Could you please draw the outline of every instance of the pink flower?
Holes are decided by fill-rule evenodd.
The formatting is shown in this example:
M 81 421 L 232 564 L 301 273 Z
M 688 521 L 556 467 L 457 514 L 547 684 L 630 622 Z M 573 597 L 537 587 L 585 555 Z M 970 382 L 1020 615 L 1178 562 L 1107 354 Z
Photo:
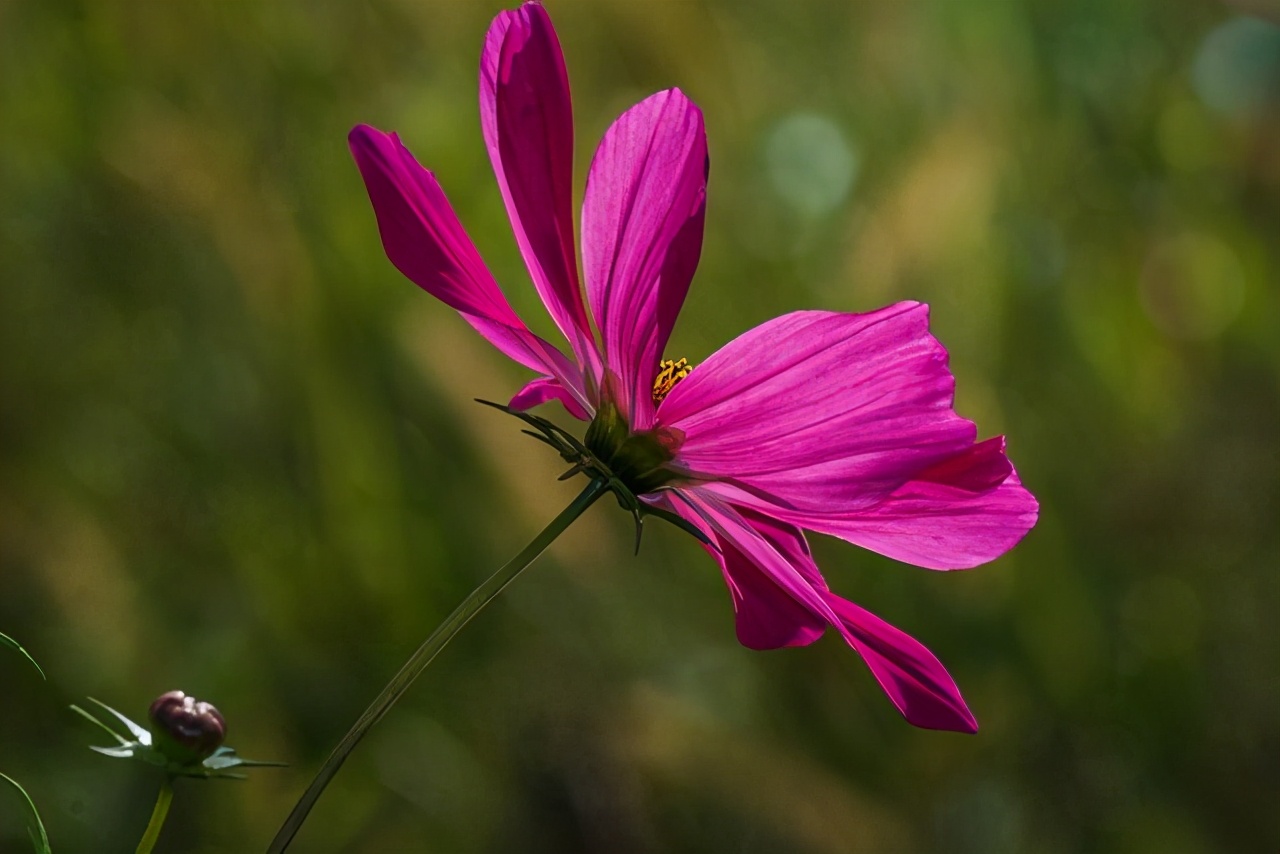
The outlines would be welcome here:
M 585 445 L 648 507 L 673 512 L 703 534 L 731 592 L 740 643 L 755 650 L 810 644 L 832 625 L 861 656 L 898 710 L 915 726 L 973 732 L 977 725 L 948 672 L 923 645 L 878 617 L 828 590 L 800 529 L 829 534 L 899 560 L 932 569 L 966 569 L 996 558 L 1014 546 L 1036 522 L 1037 505 L 1007 460 L 1002 437 L 977 443 L 975 424 L 956 415 L 946 350 L 928 332 L 927 306 L 907 301 L 865 314 L 805 311 L 783 315 L 741 335 L 692 370 L 660 360 L 700 256 L 709 161 L 701 111 L 677 88 L 659 92 L 628 110 L 609 128 L 590 165 L 582 211 L 582 251 L 587 300 L 584 306 L 575 252 L 572 209 L 572 119 L 566 71 L 553 25 L 541 5 L 529 3 L 495 18 L 484 44 L 480 73 L 480 123 L 519 247 L 535 287 L 569 344 L 572 356 L 531 332 L 511 309 L 431 174 L 421 167 L 396 136 L 361 125 L 350 134 L 350 146 L 370 194 L 387 256 L 405 276 L 453 308 L 506 355 L 540 375 L 513 396 L 511 407 L 520 411 L 554 398 L 589 425 Z

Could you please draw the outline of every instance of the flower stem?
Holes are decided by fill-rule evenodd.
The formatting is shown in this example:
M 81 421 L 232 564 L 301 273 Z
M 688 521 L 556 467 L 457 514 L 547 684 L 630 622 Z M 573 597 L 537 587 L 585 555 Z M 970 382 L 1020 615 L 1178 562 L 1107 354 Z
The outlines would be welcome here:
M 172 778 L 166 775 L 160 790 L 150 819 L 146 829 L 136 849 L 136 854 L 150 854 L 158 839 L 170 808 L 173 796 Z
M 582 493 L 518 554 L 475 589 L 419 647 L 357 720 L 329 756 L 272 841 L 267 854 L 280 854 L 285 851 L 322 793 L 348 756 L 372 726 L 378 722 L 434 658 L 465 625 L 499 594 L 587 509 L 608 490 L 607 482 L 593 479 Z

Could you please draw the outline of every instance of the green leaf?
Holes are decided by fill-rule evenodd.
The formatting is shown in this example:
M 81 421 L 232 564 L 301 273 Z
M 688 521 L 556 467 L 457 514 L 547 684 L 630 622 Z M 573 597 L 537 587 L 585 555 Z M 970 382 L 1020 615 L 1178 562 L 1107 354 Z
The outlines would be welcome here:
M 22 797 L 27 812 L 27 829 L 36 854 L 52 854 L 52 850 L 43 824 L 34 803 L 24 788 L 13 779 L 0 772 L 0 778 L 12 785 Z
M 0 646 L 6 646 L 16 651 L 24 657 L 40 674 L 42 679 L 48 679 L 41 667 L 25 649 L 12 638 L 0 632 Z

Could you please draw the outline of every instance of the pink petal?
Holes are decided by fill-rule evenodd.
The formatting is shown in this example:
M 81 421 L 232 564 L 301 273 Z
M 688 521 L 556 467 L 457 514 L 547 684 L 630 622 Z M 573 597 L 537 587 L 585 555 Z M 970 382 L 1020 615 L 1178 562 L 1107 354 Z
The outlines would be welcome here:
M 485 39 L 480 68 L 480 104 L 483 133 L 520 250 L 540 297 L 584 364 L 594 355 L 594 346 L 578 280 L 571 201 L 573 140 L 572 115 L 567 75 L 559 43 L 547 12 L 537 3 L 527 3 L 519 9 L 497 15 Z
M 916 475 L 914 479 L 932 483 L 949 485 L 957 489 L 972 493 L 986 492 L 1004 483 L 1014 470 L 1005 452 L 1006 444 L 1003 435 L 980 442 L 952 457 L 943 460 Z
M 799 553 L 797 549 L 790 549 L 785 553 L 758 530 L 736 509 L 702 487 L 671 489 L 669 494 L 677 511 L 703 530 L 714 534 L 718 541 L 727 543 L 753 564 L 778 587 L 804 608 L 830 625 L 839 625 L 839 619 L 821 595 L 826 589 L 810 559 L 793 562 Z
M 975 484 L 965 480 L 975 476 L 972 469 L 943 472 L 931 471 L 903 485 L 878 506 L 841 518 L 797 515 L 791 520 L 808 528 L 830 534 L 892 558 L 931 569 L 967 569 L 998 558 L 1018 543 L 1038 520 L 1038 503 L 1010 467 L 1008 476 L 995 487 L 976 491 L 966 488 Z M 997 446 L 1003 459 L 1003 437 L 981 443 L 959 458 L 971 460 Z
M 918 641 L 870 612 L 831 593 L 825 593 L 825 600 L 839 616 L 842 632 L 848 642 L 864 659 L 882 688 L 910 724 L 924 728 L 974 733 L 979 728 L 954 681 L 936 657 Z
M 589 301 L 603 340 L 605 361 L 619 384 L 617 403 L 635 429 L 646 429 L 652 421 L 652 385 L 661 356 L 700 256 L 708 162 L 702 114 L 677 88 L 652 95 L 623 114 L 606 133 L 591 164 L 583 205 L 583 256 Z
M 559 400 L 573 417 L 586 421 L 590 420 L 592 416 L 576 401 L 572 393 L 553 377 L 540 377 L 530 382 L 510 400 L 509 405 L 513 410 L 524 411 L 551 400 Z
M 698 526 L 715 534 L 758 568 L 761 574 L 791 596 L 804 609 L 839 629 L 843 637 L 865 660 L 879 684 L 906 719 L 915 726 L 975 733 L 978 726 L 946 669 L 922 644 L 869 612 L 830 592 L 823 584 L 810 557 L 796 548 L 789 537 L 774 539 L 755 527 L 756 514 L 748 521 L 737 508 L 730 507 L 700 487 L 672 490 L 673 500 L 687 519 L 696 514 Z M 771 531 L 786 530 L 775 522 Z
M 581 369 L 553 345 L 521 326 L 514 327 L 462 312 L 462 318 L 507 356 L 532 370 L 551 373 L 586 406 L 586 393 Z
M 388 134 L 362 124 L 353 129 L 349 137 L 350 148 L 367 186 L 387 253 L 397 268 L 415 283 L 458 311 L 514 327 L 524 326 L 505 299 L 453 211 L 434 176 L 420 166 L 394 133 Z
M 977 429 L 952 411 L 954 380 L 948 369 L 946 351 L 928 332 L 928 309 L 920 303 L 904 302 L 865 315 L 812 311 L 784 315 L 747 332 L 717 351 L 672 390 L 658 410 L 657 423 L 683 438 L 673 465 L 697 476 L 723 481 L 710 487 L 732 503 L 746 503 L 770 513 L 783 510 L 804 513 L 848 514 L 875 506 L 923 470 L 972 446 Z
M 720 566 L 734 605 L 736 631 L 739 642 L 748 648 L 760 650 L 807 645 L 821 637 L 828 625 L 827 621 L 815 615 L 785 592 L 731 541 L 716 533 L 685 500 L 669 502 L 670 508 L 681 515 L 717 542 L 719 550 L 704 546 Z M 825 590 L 825 585 L 812 560 L 807 543 L 798 529 L 761 515 L 747 512 L 743 514 L 748 524 L 814 586 Z
M 554 346 L 530 332 L 508 304 L 453 211 L 434 176 L 421 166 L 396 136 L 360 124 L 349 135 L 350 148 L 367 186 L 388 258 L 409 279 L 460 313 L 473 327 L 510 358 L 531 369 L 557 377 L 583 406 L 587 406 L 581 370 Z

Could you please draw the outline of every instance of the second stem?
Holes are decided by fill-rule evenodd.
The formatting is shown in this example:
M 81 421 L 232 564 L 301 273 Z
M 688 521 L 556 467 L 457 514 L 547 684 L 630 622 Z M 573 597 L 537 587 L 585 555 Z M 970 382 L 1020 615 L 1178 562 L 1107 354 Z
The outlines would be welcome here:
M 136 854 L 150 854 L 154 848 L 165 822 L 173 797 L 173 780 L 167 774 L 160 790 L 150 819 L 144 834 L 137 847 Z

